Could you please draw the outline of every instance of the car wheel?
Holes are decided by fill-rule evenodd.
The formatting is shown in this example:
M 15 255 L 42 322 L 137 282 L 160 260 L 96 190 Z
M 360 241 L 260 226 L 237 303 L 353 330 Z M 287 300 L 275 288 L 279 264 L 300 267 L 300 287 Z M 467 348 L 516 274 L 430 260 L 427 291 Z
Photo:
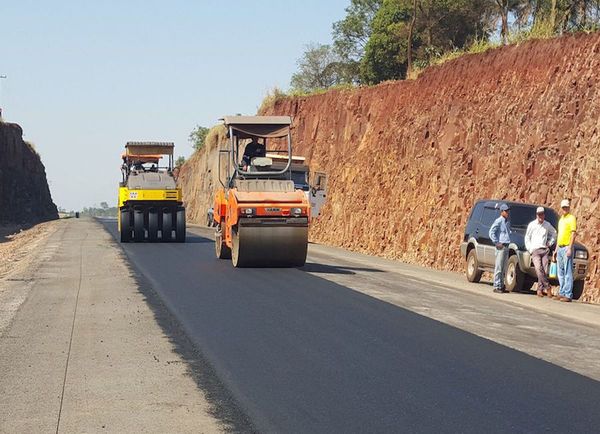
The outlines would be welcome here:
M 583 280 L 577 280 L 573 282 L 573 299 L 579 300 L 578 299 L 580 298 L 583 293 L 584 288 L 585 280 L 581 279 Z
M 467 256 L 466 271 L 466 277 L 469 282 L 477 283 L 480 281 L 483 272 L 479 268 L 478 260 L 477 258 L 476 251 L 474 248 L 470 250 Z
M 511 292 L 519 292 L 523 290 L 525 277 L 524 273 L 521 270 L 519 264 L 517 255 L 509 256 L 508 263 L 506 268 L 505 281 L 506 289 Z

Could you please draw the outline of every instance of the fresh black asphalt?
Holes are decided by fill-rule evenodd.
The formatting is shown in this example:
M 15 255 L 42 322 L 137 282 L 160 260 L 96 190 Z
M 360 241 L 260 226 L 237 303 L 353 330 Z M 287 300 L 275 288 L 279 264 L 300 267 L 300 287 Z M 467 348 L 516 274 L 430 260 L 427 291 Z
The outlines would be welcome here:
M 557 366 L 344 287 L 299 269 L 234 269 L 230 261 L 215 259 L 213 241 L 193 233 L 191 228 L 186 244 L 131 243 L 121 245 L 132 264 L 150 283 L 252 423 L 254 429 L 263 432 L 373 433 L 378 432 L 508 432 L 513 433 L 546 432 L 598 432 L 600 425 L 600 383 Z M 117 239 L 116 224 L 105 220 L 103 225 Z M 398 287 L 411 284 L 398 281 Z

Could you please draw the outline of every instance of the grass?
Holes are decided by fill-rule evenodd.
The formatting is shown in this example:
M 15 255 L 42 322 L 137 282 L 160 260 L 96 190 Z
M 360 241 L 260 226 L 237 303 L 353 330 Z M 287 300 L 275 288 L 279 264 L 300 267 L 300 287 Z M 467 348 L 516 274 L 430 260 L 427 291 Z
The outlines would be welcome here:
M 461 57 L 468 54 L 480 54 L 492 49 L 499 47 L 502 44 L 483 39 L 477 39 L 468 47 L 464 49 L 456 49 L 442 54 L 442 55 L 434 57 L 426 64 L 420 65 L 412 69 L 407 76 L 407 80 L 414 80 L 424 71 L 431 66 L 438 66 Z
M 287 98 L 304 97 L 319 95 L 326 93 L 333 90 L 341 90 L 343 91 L 356 89 L 358 87 L 352 84 L 347 83 L 345 84 L 340 84 L 327 88 L 320 88 L 309 91 L 293 89 L 288 92 L 284 92 L 280 88 L 276 87 L 267 92 L 266 96 L 263 99 L 258 109 L 258 113 L 265 113 L 275 105 L 279 101 Z

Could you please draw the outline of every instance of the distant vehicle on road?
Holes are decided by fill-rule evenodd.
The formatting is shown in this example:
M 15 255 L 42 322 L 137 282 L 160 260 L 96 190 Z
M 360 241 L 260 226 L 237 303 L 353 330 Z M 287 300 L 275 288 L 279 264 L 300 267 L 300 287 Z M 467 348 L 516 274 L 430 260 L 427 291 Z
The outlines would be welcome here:
M 489 236 L 489 230 L 494 221 L 500 215 L 499 208 L 503 202 L 510 206 L 510 219 L 512 231 L 510 236 L 509 257 L 505 278 L 506 288 L 510 291 L 520 291 L 530 289 L 536 280 L 536 273 L 529 253 L 526 249 L 524 239 L 528 224 L 535 219 L 538 205 L 487 199 L 476 201 L 468 219 L 460 249 L 462 257 L 466 259 L 466 277 L 471 282 L 479 282 L 484 271 L 493 272 L 495 259 L 495 247 Z M 580 243 L 574 243 L 574 298 L 579 298 L 583 292 L 584 282 L 588 269 L 588 249 Z M 550 208 L 544 206 L 546 219 L 553 227 L 557 228 L 559 218 L 556 212 Z M 551 279 L 551 284 L 557 284 L 556 279 Z
M 295 189 L 304 191 L 311 206 L 311 219 L 317 218 L 320 214 L 321 209 L 324 205 L 326 201 L 327 187 L 327 175 L 323 172 L 310 172 L 310 168 L 306 163 L 306 157 L 293 155 L 290 170 L 290 178 L 294 183 Z M 272 160 L 271 168 L 280 169 L 284 169 L 288 161 L 288 156 L 286 155 L 271 153 L 265 155 Z

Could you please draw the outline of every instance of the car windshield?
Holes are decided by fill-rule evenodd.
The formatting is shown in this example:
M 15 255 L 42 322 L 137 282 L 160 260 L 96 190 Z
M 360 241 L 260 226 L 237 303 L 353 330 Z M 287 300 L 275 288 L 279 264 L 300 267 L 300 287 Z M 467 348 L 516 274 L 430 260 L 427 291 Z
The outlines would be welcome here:
M 517 228 L 519 227 L 526 228 L 528 224 L 536 218 L 536 207 L 532 206 L 520 205 L 512 205 L 510 212 L 510 218 L 511 226 Z M 545 215 L 546 219 L 552 226 L 556 228 L 558 219 L 556 213 L 552 210 L 548 208 L 545 208 Z

